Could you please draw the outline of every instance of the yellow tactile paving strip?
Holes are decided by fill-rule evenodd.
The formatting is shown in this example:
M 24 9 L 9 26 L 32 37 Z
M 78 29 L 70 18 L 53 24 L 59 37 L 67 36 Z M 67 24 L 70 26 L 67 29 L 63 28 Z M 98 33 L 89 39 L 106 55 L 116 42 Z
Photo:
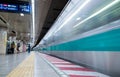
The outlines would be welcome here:
M 5 77 L 34 77 L 34 60 L 35 56 L 34 53 L 30 53 L 32 54 L 28 57 L 20 64 L 10 73 Z

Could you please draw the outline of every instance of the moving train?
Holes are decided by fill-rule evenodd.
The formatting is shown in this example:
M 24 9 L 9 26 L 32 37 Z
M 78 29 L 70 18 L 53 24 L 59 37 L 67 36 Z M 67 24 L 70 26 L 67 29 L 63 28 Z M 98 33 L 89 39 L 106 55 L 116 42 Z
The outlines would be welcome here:
M 48 54 L 67 60 L 71 61 L 78 64 L 83 65 L 90 68 L 94 69 L 98 71 L 109 75 L 112 77 L 120 77 L 120 66 L 119 68 L 120 62 L 120 16 L 120 0 L 70 0 L 68 4 L 66 5 L 64 9 L 56 20 L 51 28 L 41 41 L 37 47 L 39 50 L 43 50 L 41 52 Z

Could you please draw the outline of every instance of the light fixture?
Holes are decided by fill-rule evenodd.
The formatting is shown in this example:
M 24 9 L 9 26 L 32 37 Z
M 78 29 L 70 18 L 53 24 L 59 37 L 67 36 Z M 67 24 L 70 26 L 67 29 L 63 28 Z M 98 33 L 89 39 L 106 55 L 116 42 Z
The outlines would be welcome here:
M 30 36 L 30 33 L 27 33 L 28 36 Z
M 24 16 L 24 14 L 22 13 L 20 13 L 20 16 Z
M 35 0 L 31 0 L 32 4 L 32 31 L 33 43 L 35 42 Z
M 120 0 L 114 0 L 114 1 L 103 8 L 90 16 L 85 19 L 73 27 L 74 28 L 78 27 L 78 26 L 88 20 L 97 15 L 101 13 L 107 9 L 111 7 L 117 3 L 120 2 Z

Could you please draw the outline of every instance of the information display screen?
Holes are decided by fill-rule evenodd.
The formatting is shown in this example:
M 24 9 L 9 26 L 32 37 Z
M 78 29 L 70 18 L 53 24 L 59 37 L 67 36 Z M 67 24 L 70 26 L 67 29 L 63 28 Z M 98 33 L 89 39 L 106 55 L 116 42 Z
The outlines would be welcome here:
M 18 11 L 18 5 L 6 4 L 0 4 L 0 10 L 13 11 Z
M 19 5 L 19 11 L 25 13 L 23 12 L 28 13 L 30 12 L 30 5 Z
M 27 3 L 27 4 L 23 2 L 24 3 L 1 3 L 0 1 L 0 11 L 8 12 L 19 13 L 26 13 L 30 14 L 31 10 L 31 8 L 30 4 Z

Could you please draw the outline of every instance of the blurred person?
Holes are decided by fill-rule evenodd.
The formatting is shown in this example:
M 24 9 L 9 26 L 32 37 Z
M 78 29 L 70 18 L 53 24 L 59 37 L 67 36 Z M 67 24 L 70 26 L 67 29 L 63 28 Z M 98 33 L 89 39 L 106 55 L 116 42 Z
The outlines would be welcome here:
M 30 53 L 31 49 L 30 44 L 28 44 L 28 53 Z
M 11 53 L 14 54 L 15 44 L 14 40 L 11 44 Z
M 20 47 L 20 43 L 17 43 L 17 53 L 21 52 L 20 51 L 19 49 Z

